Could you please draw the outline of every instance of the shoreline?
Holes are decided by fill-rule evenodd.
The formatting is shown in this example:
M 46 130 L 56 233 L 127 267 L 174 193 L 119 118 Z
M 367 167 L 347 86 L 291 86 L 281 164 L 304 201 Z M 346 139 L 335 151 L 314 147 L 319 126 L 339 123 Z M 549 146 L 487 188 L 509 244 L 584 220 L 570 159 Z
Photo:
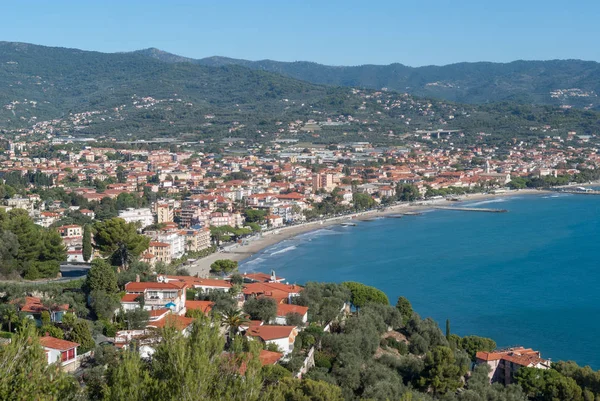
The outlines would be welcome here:
M 313 222 L 303 223 L 293 226 L 283 227 L 265 232 L 246 240 L 244 244 L 233 244 L 220 251 L 198 260 L 192 264 L 184 267 L 188 270 L 190 274 L 205 278 L 209 276 L 210 266 L 215 260 L 226 259 L 242 262 L 263 250 L 278 243 L 305 233 L 355 220 L 362 221 L 374 218 L 409 212 L 417 212 L 429 209 L 433 206 L 447 206 L 465 202 L 523 195 L 532 195 L 548 193 L 553 191 L 533 189 L 523 189 L 493 194 L 471 194 L 458 197 L 459 201 L 448 201 L 444 199 L 432 201 L 422 201 L 416 204 L 404 203 L 388 207 L 383 210 L 374 210 L 346 215 Z

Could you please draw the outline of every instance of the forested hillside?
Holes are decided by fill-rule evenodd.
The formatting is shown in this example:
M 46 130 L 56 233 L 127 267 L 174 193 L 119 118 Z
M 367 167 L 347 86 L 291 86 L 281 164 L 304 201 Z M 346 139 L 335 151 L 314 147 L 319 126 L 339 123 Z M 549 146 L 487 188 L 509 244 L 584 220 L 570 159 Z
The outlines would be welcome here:
M 510 140 L 516 137 L 563 135 L 572 130 L 580 134 L 594 134 L 600 127 L 599 113 L 591 111 L 507 102 L 484 105 L 461 104 L 428 98 L 420 98 L 401 92 L 319 85 L 264 71 L 259 71 L 237 65 L 207 66 L 184 62 L 162 62 L 186 60 L 157 50 L 109 54 L 71 49 L 46 47 L 20 43 L 0 42 L 0 129 L 6 134 L 44 134 L 146 139 L 169 137 L 188 141 L 211 140 L 233 137 L 263 142 L 283 137 L 318 143 L 365 140 L 378 144 L 400 143 L 406 135 L 414 136 L 418 130 L 457 130 L 465 134 L 455 138 L 455 143 L 477 140 L 484 132 L 487 143 Z M 357 81 L 347 81 L 344 85 L 364 85 Z M 227 60 L 213 59 L 214 64 L 226 64 Z
M 241 65 L 252 69 L 273 72 L 313 83 L 376 89 L 387 88 L 391 90 L 404 91 L 417 96 L 430 97 L 459 102 L 476 104 L 509 101 L 525 103 L 560 105 L 572 105 L 576 107 L 591 107 L 597 109 L 599 105 L 597 95 L 600 91 L 600 63 L 578 60 L 518 61 L 507 63 L 478 62 L 474 63 L 459 63 L 442 66 L 409 67 L 398 63 L 386 65 L 330 66 L 305 61 L 283 62 L 268 60 L 252 61 L 222 57 L 210 57 L 196 60 L 173 55 L 156 49 L 147 49 L 137 52 L 165 62 L 189 62 L 209 66 Z

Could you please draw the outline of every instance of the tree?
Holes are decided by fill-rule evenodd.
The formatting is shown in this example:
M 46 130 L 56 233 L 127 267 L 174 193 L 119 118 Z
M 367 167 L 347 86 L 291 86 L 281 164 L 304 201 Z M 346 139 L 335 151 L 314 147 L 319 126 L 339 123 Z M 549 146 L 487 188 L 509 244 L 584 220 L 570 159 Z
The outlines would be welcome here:
M 93 349 L 95 345 L 89 326 L 87 321 L 83 319 L 76 319 L 71 330 L 67 335 L 67 339 L 76 343 L 80 344 L 78 348 L 78 353 L 82 354 Z
M 230 339 L 239 332 L 239 328 L 243 325 L 249 322 L 241 310 L 233 308 L 229 308 L 221 314 L 221 326 L 225 327 L 228 332 Z
M 34 323 L 26 320 L 10 343 L 0 347 L 0 395 L 0 399 L 7 400 L 21 399 L 26 400 L 74 400 L 77 396 L 79 387 L 73 376 L 63 373 L 58 363 L 48 364 L 46 355 L 39 342 Z
M 359 210 L 369 209 L 373 207 L 375 203 L 375 202 L 371 196 L 367 194 L 363 193 L 354 193 L 353 196 L 354 209 Z
M 299 313 L 291 312 L 287 314 L 286 315 L 286 324 L 292 326 L 303 326 L 304 324 L 303 318 Z
M 461 338 L 458 345 L 471 357 L 472 361 L 475 361 L 476 357 L 476 353 L 480 351 L 485 351 L 490 352 L 496 349 L 496 344 L 494 340 L 487 338 L 475 336 L 468 336 Z
M 351 291 L 351 302 L 354 307 L 358 309 L 370 302 L 383 304 L 385 305 L 389 305 L 389 301 L 385 293 L 377 288 L 365 285 L 361 283 L 355 282 L 345 282 L 341 283 Z
M 246 223 L 260 223 L 264 221 L 265 219 L 266 214 L 267 214 L 265 210 L 249 209 L 245 209 L 244 214 Z
M 2 307 L 1 317 L 3 322 L 8 325 L 8 331 L 12 333 L 12 324 L 19 322 L 19 314 L 17 309 L 15 305 L 11 304 L 3 304 Z
M 82 254 L 84 261 L 88 262 L 90 259 L 92 255 L 91 231 L 89 224 L 86 224 L 84 227 L 82 243 Z
M 116 294 L 119 290 L 117 282 L 117 276 L 113 267 L 104 260 L 100 259 L 95 259 L 92 263 L 87 275 L 85 287 L 88 293 L 96 291 L 102 291 L 108 294 Z
M 148 323 L 150 315 L 148 311 L 141 308 L 137 308 L 132 310 L 128 310 L 125 314 L 125 320 L 127 323 L 127 330 L 140 330 L 145 328 Z
M 412 316 L 413 315 L 413 311 L 412 306 L 408 299 L 402 296 L 400 296 L 397 302 L 396 307 L 400 312 L 402 316 L 405 325 L 407 323 Z
M 317 381 L 309 379 L 300 380 L 292 378 L 282 378 L 278 384 L 268 391 L 265 399 L 269 401 L 283 400 L 290 401 L 343 401 L 342 389 L 334 384 L 329 383 L 322 381 Z
M 446 338 L 449 342 L 451 334 L 450 329 L 450 320 L 448 319 L 446 319 Z
M 396 200 L 406 202 L 411 202 L 416 200 L 420 198 L 420 194 L 419 190 L 415 185 L 411 184 L 402 184 L 398 183 L 396 187 Z
M 126 223 L 123 219 L 117 218 L 113 218 L 95 224 L 95 233 L 94 237 L 97 247 L 104 256 L 112 258 L 113 262 L 124 268 L 128 266 L 133 259 L 138 257 L 143 251 L 147 249 L 150 241 L 148 237 L 137 233 L 137 226 L 133 223 Z
M 96 290 L 89 293 L 90 306 L 98 318 L 102 320 L 111 320 L 120 304 L 120 300 L 118 294 L 109 294 L 102 290 Z
M 238 262 L 236 261 L 231 260 L 227 259 L 219 259 L 221 260 L 217 260 L 211 264 L 210 268 L 212 272 L 219 273 L 228 274 L 238 269 Z
M 248 299 L 244 304 L 244 311 L 249 314 L 252 320 L 259 320 L 268 323 L 272 320 L 274 320 L 277 315 L 277 302 L 273 298 L 263 297 L 255 298 Z
M 543 401 L 583 401 L 583 393 L 581 388 L 574 379 L 565 376 L 553 369 L 544 370 L 526 367 L 521 367 L 514 375 L 516 381 L 530 398 Z
M 459 388 L 462 384 L 460 378 L 466 372 L 461 372 L 461 367 L 457 366 L 453 351 L 448 347 L 442 346 L 438 346 L 426 354 L 425 361 L 425 368 L 422 376 L 419 380 L 419 384 L 422 388 L 432 390 L 434 394 L 444 394 L 448 392 L 452 392 Z

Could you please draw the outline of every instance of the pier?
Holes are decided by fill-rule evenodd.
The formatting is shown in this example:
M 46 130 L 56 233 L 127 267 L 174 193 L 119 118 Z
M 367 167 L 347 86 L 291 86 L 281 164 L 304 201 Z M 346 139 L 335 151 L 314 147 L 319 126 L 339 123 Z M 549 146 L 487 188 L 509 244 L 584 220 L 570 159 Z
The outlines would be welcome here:
M 505 213 L 509 211 L 505 209 L 481 208 L 463 207 L 441 206 L 433 206 L 432 209 L 445 210 L 466 211 L 473 212 L 477 212 L 498 213 Z
M 561 191 L 556 191 L 559 193 L 573 194 L 582 195 L 600 195 L 600 191 L 598 190 L 588 190 L 584 191 L 578 190 L 563 190 Z

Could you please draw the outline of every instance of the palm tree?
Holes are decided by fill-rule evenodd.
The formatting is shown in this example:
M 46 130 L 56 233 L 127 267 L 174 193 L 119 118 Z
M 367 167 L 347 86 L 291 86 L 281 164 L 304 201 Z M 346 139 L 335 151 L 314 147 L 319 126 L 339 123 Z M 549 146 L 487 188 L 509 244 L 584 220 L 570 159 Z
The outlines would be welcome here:
M 228 331 L 229 338 L 232 338 L 235 334 L 239 332 L 239 328 L 250 321 L 245 315 L 241 309 L 230 308 L 222 313 L 221 318 L 221 326 L 226 327 Z
M 19 320 L 19 315 L 15 307 L 11 305 L 10 305 L 4 309 L 3 312 L 2 316 L 2 320 L 8 324 L 8 331 L 12 333 L 12 324 L 18 322 Z

